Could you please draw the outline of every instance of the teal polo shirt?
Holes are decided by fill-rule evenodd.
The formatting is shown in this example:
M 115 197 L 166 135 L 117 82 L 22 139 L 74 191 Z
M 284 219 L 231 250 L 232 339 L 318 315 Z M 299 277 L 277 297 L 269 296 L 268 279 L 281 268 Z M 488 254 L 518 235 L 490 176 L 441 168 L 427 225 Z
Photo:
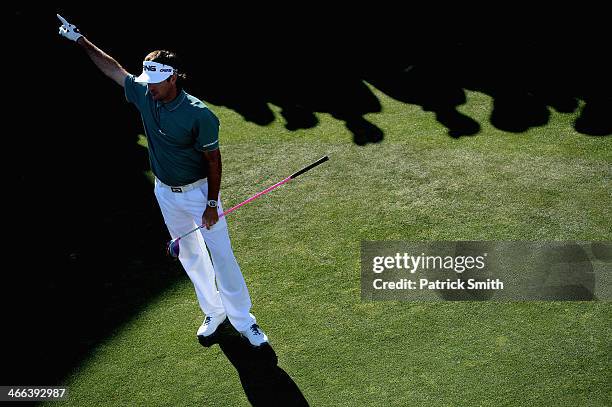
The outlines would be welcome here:
M 154 101 L 148 91 L 146 84 L 135 82 L 134 75 L 127 75 L 124 85 L 126 99 L 137 107 L 141 115 L 148 143 L 149 157 L 151 169 L 154 175 L 165 184 L 172 186 L 179 186 L 189 184 L 207 176 L 207 165 L 203 152 L 219 149 L 219 121 L 215 114 L 201 101 L 182 90 L 175 99 L 167 103 Z

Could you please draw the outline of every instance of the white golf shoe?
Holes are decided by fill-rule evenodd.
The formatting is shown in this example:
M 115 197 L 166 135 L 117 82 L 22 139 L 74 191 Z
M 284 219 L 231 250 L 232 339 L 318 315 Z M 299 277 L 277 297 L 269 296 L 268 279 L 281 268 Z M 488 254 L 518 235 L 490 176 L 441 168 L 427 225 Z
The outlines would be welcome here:
M 225 314 L 206 316 L 204 321 L 197 331 L 197 337 L 209 337 L 215 333 L 220 324 L 224 322 L 226 318 Z
M 265 343 L 268 343 L 268 338 L 266 334 L 261 329 L 257 324 L 253 324 L 245 331 L 241 332 L 242 336 L 246 338 L 250 343 L 252 345 L 256 347 L 260 346 Z

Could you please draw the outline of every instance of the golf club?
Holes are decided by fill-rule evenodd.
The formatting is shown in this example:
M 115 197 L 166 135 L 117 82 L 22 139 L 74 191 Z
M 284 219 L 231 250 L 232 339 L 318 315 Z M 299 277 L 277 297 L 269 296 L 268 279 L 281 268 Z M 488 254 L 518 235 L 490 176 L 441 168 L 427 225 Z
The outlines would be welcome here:
M 219 219 L 225 216 L 239 208 L 249 203 L 263 195 L 292 180 L 304 173 L 328 160 L 328 156 L 324 156 L 311 164 L 294 173 L 288 177 L 277 183 L 258 193 L 220 214 Z M 179 248 L 179 240 L 204 227 L 206 225 L 201 225 L 167 243 L 167 253 L 171 256 L 175 258 L 179 256 L 180 249 Z

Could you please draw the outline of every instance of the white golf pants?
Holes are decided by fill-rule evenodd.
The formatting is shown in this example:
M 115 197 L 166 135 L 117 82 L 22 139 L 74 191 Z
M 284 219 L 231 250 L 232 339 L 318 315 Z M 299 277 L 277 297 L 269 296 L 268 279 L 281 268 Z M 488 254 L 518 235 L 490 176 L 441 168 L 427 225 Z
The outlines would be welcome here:
M 209 230 L 202 228 L 181 239 L 179 245 L 179 259 L 193 284 L 200 307 L 205 315 L 219 315 L 225 313 L 231 323 L 237 331 L 246 331 L 255 321 L 255 317 L 250 313 L 251 301 L 245 281 L 231 247 L 226 219 L 222 218 Z M 173 192 L 172 188 L 156 179 L 154 192 L 162 212 L 163 217 L 173 240 L 202 224 L 202 216 L 206 207 L 208 186 L 205 179 L 185 187 L 183 192 Z M 222 214 L 223 210 L 219 199 L 218 213 Z

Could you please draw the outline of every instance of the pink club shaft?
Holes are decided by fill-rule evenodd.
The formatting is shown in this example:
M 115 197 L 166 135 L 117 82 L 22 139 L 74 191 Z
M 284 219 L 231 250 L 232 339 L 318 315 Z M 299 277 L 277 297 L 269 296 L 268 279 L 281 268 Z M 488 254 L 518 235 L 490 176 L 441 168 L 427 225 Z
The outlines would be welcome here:
M 288 182 L 293 178 L 288 177 L 287 178 L 262 191 L 249 198 L 242 202 L 227 210 L 222 213 L 219 217 L 220 218 L 230 213 L 244 205 L 245 205 L 263 195 L 284 184 Z M 200 228 L 204 226 L 203 224 Z
M 254 195 L 251 197 L 220 214 L 219 218 L 225 216 L 239 208 L 249 203 L 263 195 L 292 180 L 298 176 L 328 160 L 328 156 L 324 156 L 318 160 L 279 182 Z M 172 246 L 178 245 L 179 240 L 192 233 L 206 226 L 205 225 L 201 225 L 172 240 L 168 243 L 169 253 L 175 253 L 171 250 Z M 174 248 L 178 249 L 178 247 Z

